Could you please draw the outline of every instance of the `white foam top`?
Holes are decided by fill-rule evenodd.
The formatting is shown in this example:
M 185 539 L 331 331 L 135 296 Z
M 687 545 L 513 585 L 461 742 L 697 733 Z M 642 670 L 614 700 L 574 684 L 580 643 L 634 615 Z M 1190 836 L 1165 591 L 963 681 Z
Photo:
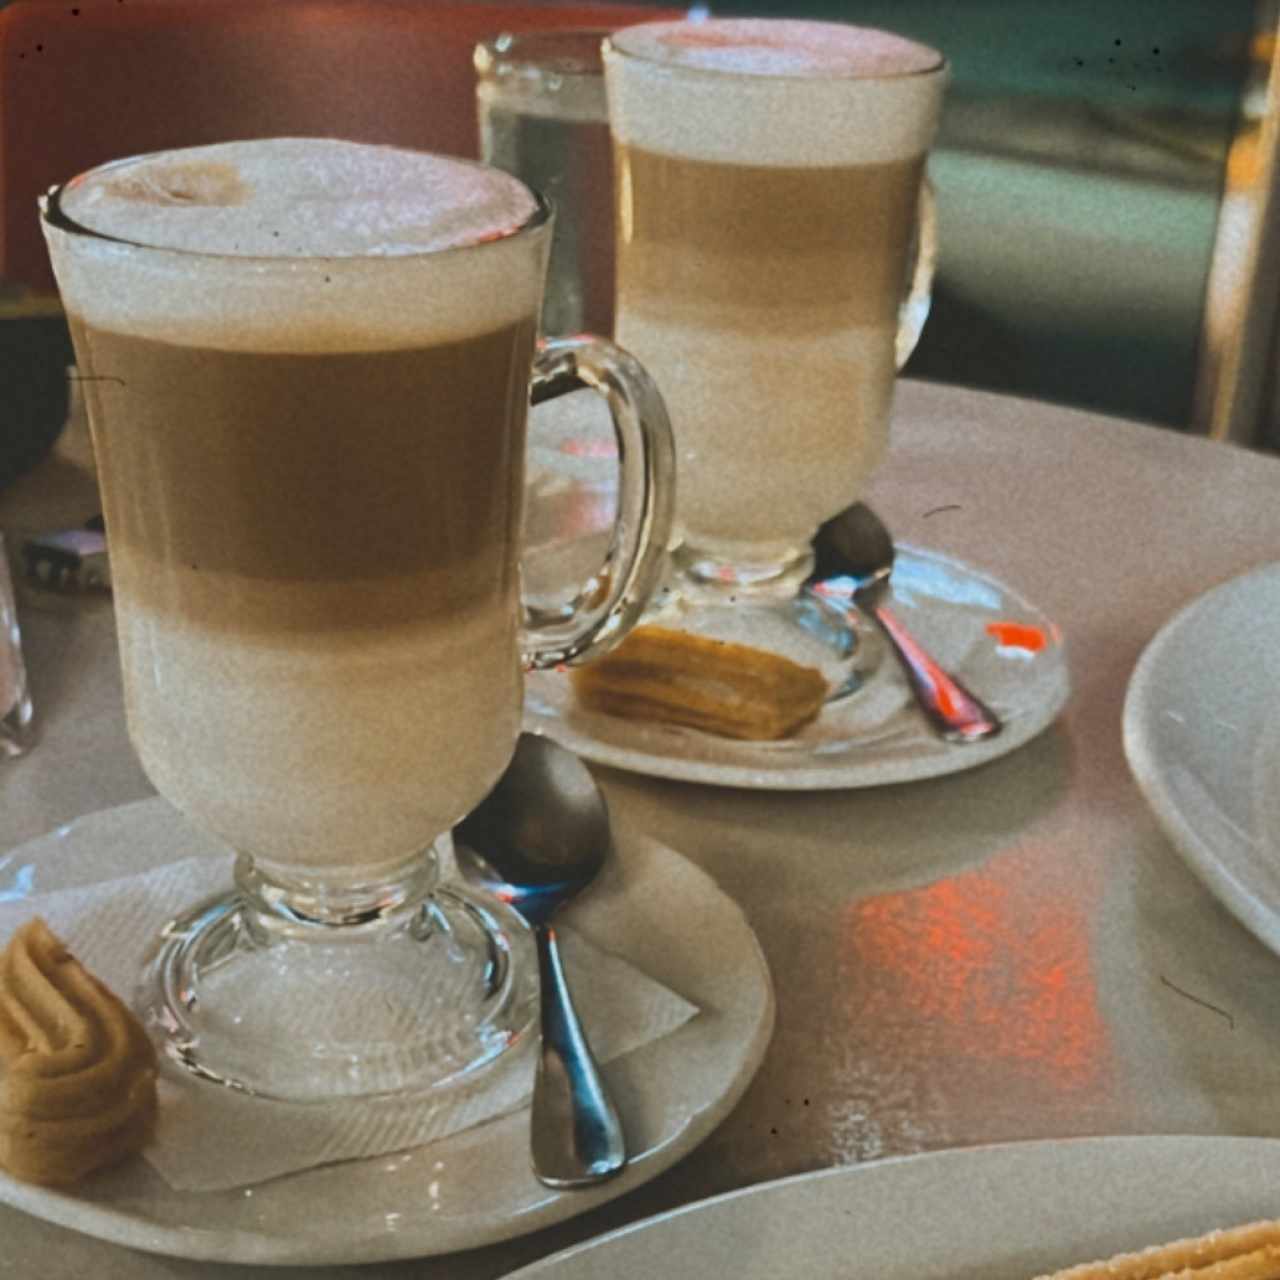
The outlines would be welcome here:
M 205 253 L 273 258 L 401 255 L 435 251 L 499 238 L 519 228 L 535 212 L 535 199 L 522 183 L 500 171 L 439 155 L 325 139 L 279 138 L 216 145 L 146 156 L 91 171 L 68 184 L 60 201 L 65 215 L 93 231 L 154 247 Z
M 535 215 L 538 202 L 521 182 L 497 170 L 445 156 L 327 139 L 277 138 L 228 143 L 150 155 L 101 167 L 70 181 L 60 193 L 60 210 L 73 222 L 110 240 L 45 227 L 59 286 L 68 309 L 103 327 L 232 349 L 339 350 L 410 344 L 490 330 L 536 311 L 546 234 L 538 229 L 516 235 Z M 444 252 L 472 246 L 474 253 Z
M 948 67 L 940 52 L 893 33 L 839 23 L 785 19 L 723 19 L 650 22 L 614 32 L 604 50 L 611 127 L 621 141 L 649 150 L 711 162 L 804 167 L 881 163 L 911 158 L 927 151 L 935 132 Z
M 842 76 L 876 78 L 915 74 L 938 68 L 944 60 L 936 50 L 889 32 L 837 23 L 782 19 L 717 19 L 653 22 L 625 29 L 613 35 L 612 45 L 623 53 L 668 65 L 749 75 L 812 77 Z

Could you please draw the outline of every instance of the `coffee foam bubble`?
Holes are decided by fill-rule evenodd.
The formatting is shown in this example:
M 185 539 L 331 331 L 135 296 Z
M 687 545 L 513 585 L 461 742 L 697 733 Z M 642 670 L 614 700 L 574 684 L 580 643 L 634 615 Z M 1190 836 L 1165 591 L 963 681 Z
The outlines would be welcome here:
M 44 224 L 64 304 L 89 323 L 183 343 L 205 343 L 226 349 L 355 350 L 465 336 L 518 321 L 537 309 L 545 234 L 512 235 L 536 213 L 537 203 L 524 184 L 497 170 L 443 156 L 327 139 L 284 138 L 239 142 L 161 153 L 102 167 L 67 183 L 60 196 L 60 210 L 73 222 L 110 240 L 74 234 Z M 482 245 L 476 252 L 447 252 Z
M 713 162 L 804 167 L 892 162 L 924 153 L 932 141 L 947 73 L 945 59 L 936 50 L 891 33 L 839 23 L 780 19 L 712 19 L 647 23 L 617 31 L 606 43 L 605 58 L 611 126 L 620 140 L 647 150 Z

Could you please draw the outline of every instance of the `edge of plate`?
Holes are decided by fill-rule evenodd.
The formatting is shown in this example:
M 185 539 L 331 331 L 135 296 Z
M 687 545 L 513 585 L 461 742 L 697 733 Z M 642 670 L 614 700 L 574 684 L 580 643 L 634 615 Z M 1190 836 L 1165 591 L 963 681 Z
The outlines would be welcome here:
M 1071 691 L 1066 642 L 1060 635 L 1055 642 L 1059 663 L 1047 699 L 1033 711 L 1007 722 L 997 736 L 973 743 L 957 744 L 937 742 L 937 750 L 912 760 L 873 761 L 778 771 L 746 764 L 720 764 L 654 755 L 641 749 L 605 743 L 569 725 L 562 717 L 525 709 L 524 728 L 553 739 L 594 763 L 642 775 L 701 785 L 794 792 L 852 789 L 917 782 L 971 769 L 1016 751 L 1050 727 L 1064 709 Z M 1042 609 L 999 578 L 958 558 L 913 544 L 900 544 L 899 550 L 926 559 L 936 560 L 988 583 L 1053 625 Z
M 1160 626 L 1141 653 L 1128 682 L 1122 713 L 1122 745 L 1129 768 L 1160 829 L 1198 878 L 1245 927 L 1274 951 L 1280 952 L 1280 913 L 1266 910 L 1225 871 L 1216 852 L 1184 817 L 1148 748 L 1145 722 L 1152 718 L 1152 687 L 1165 653 L 1224 596 L 1243 589 L 1252 578 L 1280 573 L 1280 564 L 1270 563 L 1248 570 L 1210 588 L 1182 606 Z
M 1058 1139 L 1035 1138 L 942 1149 L 883 1158 L 853 1165 L 834 1166 L 765 1181 L 707 1197 L 622 1226 L 551 1254 L 504 1276 L 502 1280 L 538 1280 L 555 1275 L 561 1266 L 598 1252 L 601 1266 L 608 1266 L 608 1250 L 616 1241 L 657 1228 L 690 1214 L 716 1213 L 720 1208 L 755 1199 L 766 1199 L 792 1188 L 875 1176 L 884 1170 L 973 1164 L 989 1159 L 1015 1161 L 1022 1157 L 1032 1159 L 1067 1149 L 1085 1155 L 1090 1151 L 1132 1153 L 1141 1158 L 1152 1146 L 1185 1148 L 1179 1155 L 1230 1147 L 1260 1151 L 1271 1148 L 1280 1155 L 1280 1139 L 1257 1136 L 1176 1134 L 1077 1136 Z

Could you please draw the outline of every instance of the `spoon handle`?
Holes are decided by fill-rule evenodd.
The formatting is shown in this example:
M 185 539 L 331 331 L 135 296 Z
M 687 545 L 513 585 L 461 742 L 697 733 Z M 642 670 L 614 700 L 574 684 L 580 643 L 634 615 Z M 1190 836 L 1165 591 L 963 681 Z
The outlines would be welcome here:
M 996 714 L 954 677 L 947 672 L 928 654 L 887 606 L 878 604 L 871 611 L 891 642 L 920 704 L 926 715 L 943 738 L 950 742 L 967 743 L 982 740 L 998 733 L 1003 724 Z
M 577 1016 L 561 962 L 554 929 L 547 925 L 536 928 L 541 990 L 541 1044 L 532 1103 L 531 1144 L 534 1173 L 543 1184 L 560 1189 L 593 1185 L 618 1173 L 626 1163 L 625 1141 L 621 1124 Z

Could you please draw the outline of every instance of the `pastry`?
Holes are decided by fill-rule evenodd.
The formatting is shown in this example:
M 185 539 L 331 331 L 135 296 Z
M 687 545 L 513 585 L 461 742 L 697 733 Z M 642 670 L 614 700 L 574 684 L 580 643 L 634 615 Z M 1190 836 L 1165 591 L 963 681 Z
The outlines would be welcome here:
M 1103 1261 L 1073 1266 L 1037 1280 L 1158 1280 L 1175 1277 L 1179 1280 L 1280 1280 L 1280 1219 L 1250 1223 L 1115 1256 Z
M 756 740 L 780 739 L 791 735 L 815 717 L 827 698 L 827 683 L 821 672 L 765 650 L 648 624 L 635 629 L 614 651 L 574 671 L 571 677 L 577 697 L 586 707 L 619 717 L 676 724 L 727 737 Z
M 48 1185 L 70 1184 L 99 1167 L 115 1163 L 137 1152 L 150 1138 L 156 1114 L 156 1062 L 154 1050 L 135 1014 L 77 961 L 40 918 L 20 926 L 0 956 L 0 1166 L 18 1179 Z

